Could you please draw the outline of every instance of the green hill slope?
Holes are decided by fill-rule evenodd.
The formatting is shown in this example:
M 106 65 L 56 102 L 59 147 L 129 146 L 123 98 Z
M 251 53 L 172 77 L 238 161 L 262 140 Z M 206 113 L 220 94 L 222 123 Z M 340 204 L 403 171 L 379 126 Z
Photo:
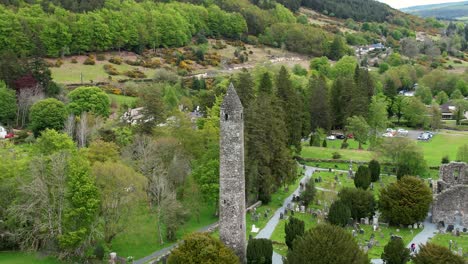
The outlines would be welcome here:
M 455 20 L 468 20 L 468 0 L 463 2 L 450 3 L 431 5 L 427 5 L 411 7 L 402 9 L 401 11 L 417 15 L 423 17 L 434 17 L 442 19 Z

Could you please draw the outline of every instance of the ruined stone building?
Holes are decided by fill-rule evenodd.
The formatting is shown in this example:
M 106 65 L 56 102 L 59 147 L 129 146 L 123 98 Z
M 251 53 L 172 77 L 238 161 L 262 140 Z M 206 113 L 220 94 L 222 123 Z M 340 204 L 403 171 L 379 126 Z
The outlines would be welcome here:
M 219 197 L 220 201 L 220 207 L 219 228 L 221 240 L 237 254 L 240 258 L 241 262 L 245 262 L 246 256 L 246 225 L 245 202 L 245 186 L 244 163 L 244 131 L 243 108 L 240 100 L 232 84 L 228 88 L 227 93 L 221 106 L 220 115 L 220 193 Z
M 432 219 L 433 223 L 438 223 L 442 220 L 447 225 L 454 225 L 468 228 L 468 164 L 461 162 L 453 162 L 448 164 L 443 164 L 440 168 L 439 179 L 433 186 L 433 200 Z

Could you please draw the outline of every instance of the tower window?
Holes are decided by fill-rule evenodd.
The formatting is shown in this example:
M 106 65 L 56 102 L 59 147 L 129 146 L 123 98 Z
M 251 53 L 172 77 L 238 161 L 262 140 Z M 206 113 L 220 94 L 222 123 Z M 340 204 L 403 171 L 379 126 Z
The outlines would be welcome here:
M 224 117 L 226 122 L 228 119 L 228 114 L 224 114 L 226 115 Z

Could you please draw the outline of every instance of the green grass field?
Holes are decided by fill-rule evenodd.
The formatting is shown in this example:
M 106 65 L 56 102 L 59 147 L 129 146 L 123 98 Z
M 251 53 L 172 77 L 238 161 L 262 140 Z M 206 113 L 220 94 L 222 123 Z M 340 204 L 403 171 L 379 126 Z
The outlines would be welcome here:
M 128 229 L 124 232 L 116 236 L 112 243 L 110 249 L 115 252 L 120 256 L 133 256 L 136 260 L 150 254 L 153 252 L 173 244 L 173 242 L 167 242 L 164 237 L 164 244 L 160 244 L 157 229 L 157 214 L 149 211 L 146 205 L 142 205 L 128 221 Z M 217 221 L 217 217 L 214 216 L 214 207 L 210 205 L 204 205 L 201 209 L 199 223 L 193 215 L 187 223 L 180 227 L 177 233 L 177 237 L 180 239 L 186 234 L 196 231 L 203 227 L 211 224 Z
M 451 131 L 445 130 L 435 135 L 430 141 L 424 142 L 421 141 L 417 143 L 423 150 L 425 158 L 429 166 L 440 166 L 442 157 L 448 156 L 450 160 L 455 160 L 457 153 L 459 147 L 463 144 L 468 144 L 468 132 L 458 131 Z
M 452 240 L 452 241 L 457 243 L 457 246 L 463 248 L 463 252 L 465 255 L 468 249 L 468 235 L 466 234 L 460 233 L 462 234 L 458 237 L 454 236 L 451 234 L 438 234 L 431 239 L 431 242 L 445 247 L 449 247 L 449 241 Z M 459 249 L 457 248 L 452 248 L 452 250 L 456 251 Z M 464 258 L 468 260 L 468 256 Z
M 33 253 L 17 252 L 0 252 L 0 264 L 25 264 L 29 263 L 40 264 L 58 264 L 62 263 L 55 258 L 53 257 L 43 257 L 38 254 Z
M 85 65 L 81 63 L 72 64 L 67 59 L 62 66 L 58 68 L 55 67 L 51 68 L 52 77 L 55 82 L 60 83 L 66 84 L 73 83 L 81 83 L 81 73 L 83 77 L 83 82 L 87 83 L 91 81 L 95 82 L 99 82 L 108 81 L 109 75 L 104 71 L 103 66 L 105 64 L 110 64 L 108 61 L 97 61 L 95 65 Z M 149 78 L 153 77 L 155 70 L 141 67 L 136 67 L 123 63 L 119 65 L 112 64 L 120 73 L 130 70 L 135 69 L 139 69 Z M 112 76 L 112 80 L 124 79 L 128 79 L 128 77 L 123 75 Z
M 317 147 L 303 146 L 301 154 L 302 158 L 326 159 L 332 159 L 333 153 L 336 152 L 340 153 L 342 157 L 340 159 L 344 160 L 363 161 L 369 161 L 378 156 L 377 153 L 365 150 L 347 149 L 332 148 L 326 147 L 328 148 Z
M 135 104 L 138 99 L 138 97 L 134 97 L 126 96 L 122 95 L 108 94 L 109 97 L 113 105 L 114 103 L 117 104 L 119 106 L 124 105 L 124 104 L 130 107 L 131 107 Z

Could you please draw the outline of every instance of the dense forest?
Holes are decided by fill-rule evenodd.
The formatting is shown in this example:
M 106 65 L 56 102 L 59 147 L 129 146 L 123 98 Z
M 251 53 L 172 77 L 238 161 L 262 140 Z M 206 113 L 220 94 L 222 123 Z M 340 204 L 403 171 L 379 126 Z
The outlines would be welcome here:
M 377 1 L 369 0 L 329 0 L 325 1 L 315 0 L 303 0 L 302 4 L 305 6 L 324 13 L 333 16 L 346 19 L 351 18 L 357 21 L 372 21 L 383 22 L 387 20 L 390 14 L 391 16 L 390 7 L 385 4 L 381 3 Z

